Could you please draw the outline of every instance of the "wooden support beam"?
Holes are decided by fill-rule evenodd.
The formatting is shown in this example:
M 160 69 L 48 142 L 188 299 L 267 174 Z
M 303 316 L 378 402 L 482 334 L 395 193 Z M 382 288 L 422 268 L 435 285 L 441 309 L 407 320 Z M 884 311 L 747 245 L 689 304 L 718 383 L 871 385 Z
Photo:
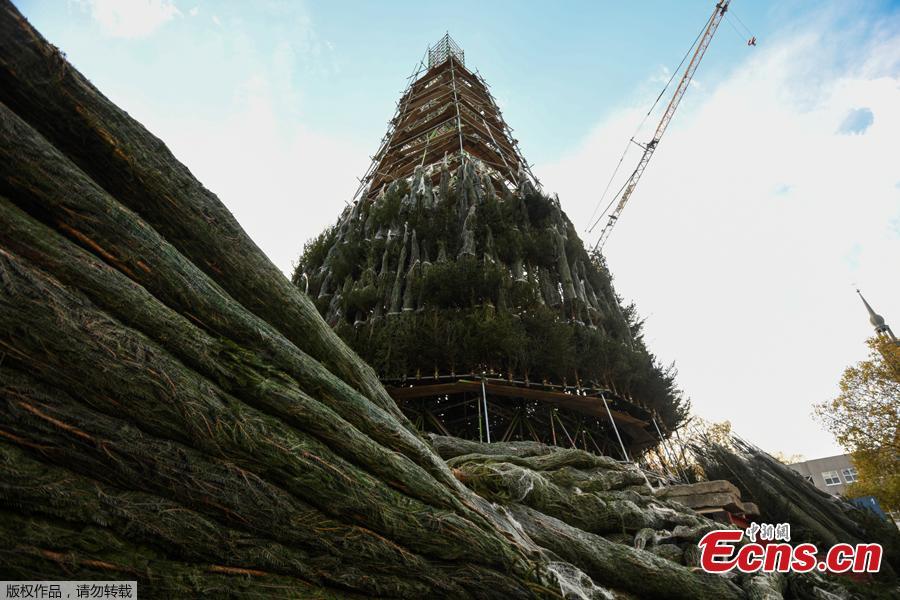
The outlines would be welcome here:
M 562 408 L 566 408 L 583 414 L 598 417 L 607 416 L 604 406 L 597 398 L 547 390 L 498 383 L 488 379 L 485 383 L 486 391 L 493 396 L 520 398 L 555 404 Z M 480 392 L 480 382 L 469 380 L 458 380 L 453 382 L 402 387 L 387 386 L 388 392 L 397 402 L 415 398 L 464 392 Z M 645 426 L 649 423 L 620 411 L 611 408 L 610 412 L 617 423 L 630 424 L 640 427 Z
M 505 442 L 509 440 L 512 433 L 514 427 L 520 417 L 519 411 L 517 409 L 513 417 L 509 422 L 508 426 L 501 439 L 501 441 Z
M 550 419 L 552 435 L 552 442 L 554 446 L 557 445 L 557 442 L 555 426 L 555 421 L 553 416 L 554 408 L 550 407 L 548 410 L 550 415 Z

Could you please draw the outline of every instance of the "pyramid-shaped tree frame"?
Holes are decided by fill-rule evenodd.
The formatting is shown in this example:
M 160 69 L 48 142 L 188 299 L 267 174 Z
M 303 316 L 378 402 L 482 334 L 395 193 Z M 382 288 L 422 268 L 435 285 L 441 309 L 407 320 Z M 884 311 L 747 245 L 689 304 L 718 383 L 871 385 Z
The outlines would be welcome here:
M 488 170 L 495 181 L 515 189 L 524 177 L 538 188 L 539 184 L 524 159 L 515 139 L 486 83 L 479 73 L 466 69 L 464 52 L 447 33 L 438 43 L 430 47 L 411 76 L 380 146 L 353 199 L 376 197 L 389 182 L 411 177 L 417 167 L 426 168 L 446 162 L 452 172 L 469 160 L 476 159 Z M 431 169 L 434 178 L 438 177 L 437 169 Z

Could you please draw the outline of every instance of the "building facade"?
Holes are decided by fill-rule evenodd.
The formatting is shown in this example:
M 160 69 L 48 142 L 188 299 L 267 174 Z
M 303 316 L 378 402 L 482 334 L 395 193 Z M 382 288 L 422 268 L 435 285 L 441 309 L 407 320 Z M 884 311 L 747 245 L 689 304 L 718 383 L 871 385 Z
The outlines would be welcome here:
M 858 474 L 848 454 L 833 456 L 810 460 L 789 465 L 789 467 L 803 476 L 817 488 L 832 495 L 845 495 L 846 487 L 857 480 Z

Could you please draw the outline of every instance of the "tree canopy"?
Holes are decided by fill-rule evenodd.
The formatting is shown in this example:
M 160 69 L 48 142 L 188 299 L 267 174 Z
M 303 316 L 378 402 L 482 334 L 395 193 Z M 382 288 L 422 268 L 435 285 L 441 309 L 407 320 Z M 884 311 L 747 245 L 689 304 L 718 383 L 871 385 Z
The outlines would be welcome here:
M 837 397 L 816 407 L 815 414 L 835 436 L 838 442 L 852 454 L 852 459 L 859 473 L 859 480 L 850 486 L 849 493 L 856 496 L 875 495 L 884 507 L 890 510 L 900 509 L 900 436 L 897 431 L 900 420 L 900 345 L 886 338 L 876 337 L 867 341 L 870 350 L 868 358 L 844 370 L 840 383 L 840 392 Z

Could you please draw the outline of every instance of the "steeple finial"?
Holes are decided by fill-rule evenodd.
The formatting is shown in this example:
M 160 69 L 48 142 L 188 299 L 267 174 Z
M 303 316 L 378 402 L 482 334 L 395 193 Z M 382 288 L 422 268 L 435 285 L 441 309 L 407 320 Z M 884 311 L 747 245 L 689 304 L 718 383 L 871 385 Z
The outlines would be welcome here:
M 870 323 L 874 328 L 877 335 L 884 336 L 890 339 L 892 342 L 897 343 L 898 341 L 894 335 L 889 325 L 886 324 L 885 319 L 874 311 L 858 288 L 857 292 L 865 306 L 869 315 L 869 319 Z
M 869 316 L 870 323 L 876 328 L 876 332 L 879 327 L 883 326 L 885 322 L 883 317 L 874 312 L 872 308 L 861 293 L 861 291 L 857 288 L 857 292 L 865 306 L 868 312 Z

